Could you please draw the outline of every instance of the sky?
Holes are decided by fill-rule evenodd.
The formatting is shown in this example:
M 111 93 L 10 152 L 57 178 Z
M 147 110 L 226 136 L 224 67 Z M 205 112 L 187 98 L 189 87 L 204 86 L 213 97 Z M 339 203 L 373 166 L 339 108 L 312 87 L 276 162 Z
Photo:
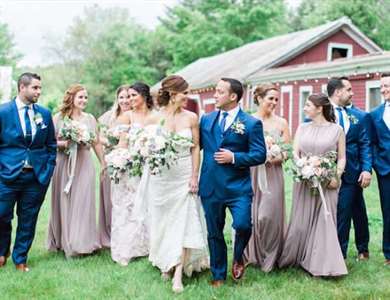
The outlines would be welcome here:
M 167 6 L 174 6 L 179 0 L 74 0 L 0 0 L 0 21 L 8 24 L 11 32 L 14 36 L 14 40 L 17 48 L 24 56 L 19 65 L 24 66 L 46 65 L 51 62 L 46 55 L 45 46 L 45 36 L 64 36 L 68 27 L 76 16 L 82 15 L 84 7 L 89 6 L 94 4 L 98 4 L 102 7 L 121 7 L 128 10 L 130 15 L 139 23 L 151 29 L 155 27 L 158 23 L 158 17 L 164 15 Z M 296 6 L 300 0 L 288 0 L 290 5 Z

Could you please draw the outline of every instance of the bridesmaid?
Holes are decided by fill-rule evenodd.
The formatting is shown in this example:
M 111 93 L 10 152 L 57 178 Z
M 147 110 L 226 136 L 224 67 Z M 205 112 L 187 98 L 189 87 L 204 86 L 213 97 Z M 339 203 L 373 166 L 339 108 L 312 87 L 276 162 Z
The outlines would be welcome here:
M 278 157 L 268 157 L 264 168 L 264 165 L 252 168 L 252 182 L 254 193 L 252 205 L 252 214 L 253 226 L 251 238 L 244 253 L 244 261 L 248 264 L 253 264 L 260 267 L 265 272 L 269 272 L 273 269 L 282 250 L 285 225 L 285 210 L 284 187 L 284 181 L 282 164 L 286 157 L 283 154 Z M 284 143 L 290 143 L 290 134 L 288 124 L 286 120 L 276 115 L 274 112 L 279 99 L 279 93 L 277 87 L 271 84 L 265 84 L 257 87 L 254 93 L 254 102 L 259 106 L 258 110 L 253 116 L 259 119 L 263 122 L 263 127 L 265 136 L 270 136 Z M 261 168 L 265 170 L 267 186 L 260 189 Z
M 111 232 L 111 209 L 112 211 L 110 179 L 105 169 L 100 174 L 100 200 L 99 219 L 98 232 L 101 245 L 106 248 L 110 248 Z M 111 129 L 118 125 L 118 119 L 127 111 L 131 110 L 130 100 L 128 96 L 128 85 L 121 85 L 116 92 L 116 100 L 112 108 L 106 112 L 98 119 L 99 123 L 109 129 Z M 109 144 L 107 139 L 101 132 L 100 139 L 106 154 L 110 151 L 108 148 Z
M 111 242 L 111 256 L 114 261 L 123 266 L 127 266 L 130 260 L 136 257 L 144 256 L 148 255 L 149 251 L 148 242 L 149 242 L 147 229 L 143 224 L 139 225 L 133 221 L 141 216 L 134 216 L 134 201 L 138 187 L 140 182 L 140 178 L 124 176 L 120 179 L 119 183 L 111 185 L 112 213 Z M 117 123 L 126 126 L 132 130 L 143 127 L 152 114 L 153 102 L 150 92 L 149 86 L 141 82 L 137 82 L 129 87 L 128 92 L 129 98 L 131 103 L 132 111 L 125 112 L 117 118 Z M 128 148 L 126 134 L 125 133 L 121 138 L 118 147 Z
M 52 181 L 51 212 L 48 235 L 48 240 L 47 244 L 49 250 L 63 250 L 67 258 L 78 255 L 89 254 L 100 248 L 100 244 L 98 238 L 96 225 L 95 194 L 95 169 L 90 149 L 90 146 L 82 146 L 78 145 L 76 162 L 73 181 L 69 193 L 65 193 L 64 189 L 68 182 L 68 165 L 70 157 L 63 152 L 70 146 L 70 141 L 66 140 L 62 140 L 58 138 L 58 149 L 57 162 Z M 88 102 L 88 97 L 86 89 L 78 83 L 69 87 L 65 94 L 61 108 L 59 113 L 54 116 L 54 121 L 57 137 L 60 129 L 63 125 L 63 119 L 66 117 L 80 122 L 86 125 L 90 131 L 96 134 L 97 138 L 92 146 L 103 168 L 105 166 L 102 146 L 99 141 L 96 120 L 92 115 L 84 112 Z
M 314 276 L 338 276 L 348 274 L 338 240 L 336 224 L 337 203 L 340 184 L 340 177 L 343 173 L 346 161 L 345 147 L 345 135 L 343 129 L 335 123 L 335 117 L 332 105 L 325 94 L 312 94 L 307 100 L 304 107 L 304 113 L 311 121 L 300 125 L 297 130 L 294 141 L 294 155 L 297 159 L 302 155 L 323 155 L 330 151 L 337 151 L 337 176 L 330 181 L 328 185 L 323 185 L 324 197 L 331 215 L 326 216 L 324 207 L 319 196 L 313 194 L 308 184 L 304 182 L 295 182 L 293 188 L 293 202 L 291 218 L 286 237 L 283 251 L 279 261 L 279 267 L 299 266 Z

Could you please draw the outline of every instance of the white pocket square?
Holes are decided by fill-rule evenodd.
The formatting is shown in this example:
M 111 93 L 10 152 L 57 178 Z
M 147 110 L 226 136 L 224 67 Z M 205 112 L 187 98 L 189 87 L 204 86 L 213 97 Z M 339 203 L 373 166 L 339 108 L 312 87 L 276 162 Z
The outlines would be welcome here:
M 47 128 L 47 125 L 43 124 L 41 125 L 41 129 L 43 129 Z

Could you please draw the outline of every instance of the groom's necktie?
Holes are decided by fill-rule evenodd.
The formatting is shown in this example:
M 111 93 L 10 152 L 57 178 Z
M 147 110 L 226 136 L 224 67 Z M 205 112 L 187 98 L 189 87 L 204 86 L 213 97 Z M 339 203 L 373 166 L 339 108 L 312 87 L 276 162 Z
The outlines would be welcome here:
M 220 127 L 222 132 L 224 132 L 225 131 L 226 119 L 228 115 L 228 112 L 223 112 L 223 116 L 220 122 Z
M 336 107 L 336 109 L 338 113 L 338 118 L 339 124 L 343 129 L 344 130 L 345 130 L 344 123 L 343 115 L 342 110 L 344 109 L 340 107 Z
M 28 145 L 30 145 L 32 141 L 32 129 L 30 120 L 28 112 L 29 112 L 29 106 L 25 106 L 25 110 L 24 117 L 26 131 L 25 138 Z

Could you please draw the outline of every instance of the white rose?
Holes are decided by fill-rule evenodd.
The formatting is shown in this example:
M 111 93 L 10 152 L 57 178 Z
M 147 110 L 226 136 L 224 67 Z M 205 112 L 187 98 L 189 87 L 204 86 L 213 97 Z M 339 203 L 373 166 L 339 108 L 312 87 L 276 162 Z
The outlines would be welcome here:
M 312 167 L 310 166 L 304 166 L 301 171 L 301 173 L 304 179 L 310 179 L 313 175 L 314 177 L 314 171 Z

